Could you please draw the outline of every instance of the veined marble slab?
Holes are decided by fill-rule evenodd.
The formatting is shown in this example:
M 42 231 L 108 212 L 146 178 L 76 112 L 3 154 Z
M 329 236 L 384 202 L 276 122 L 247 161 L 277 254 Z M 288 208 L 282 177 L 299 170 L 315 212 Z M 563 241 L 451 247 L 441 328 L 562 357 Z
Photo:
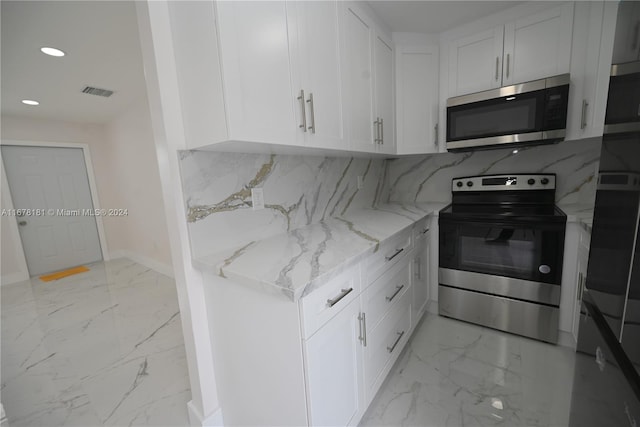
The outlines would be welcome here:
M 419 156 L 408 156 L 389 162 L 388 173 L 389 201 L 431 202 L 436 201 L 451 202 L 451 179 L 466 176 L 514 173 L 555 173 L 557 177 L 556 203 L 560 205 L 575 204 L 590 204 L 594 203 L 601 144 L 600 139 L 586 139 L 582 140 L 561 142 L 557 144 L 518 148 L 518 153 L 513 153 L 513 148 Z
M 195 266 L 236 282 L 286 296 L 290 300 L 295 301 L 370 254 L 378 250 L 380 243 L 411 226 L 421 219 L 441 208 L 444 204 L 407 204 L 397 203 L 362 209 L 341 216 L 328 218 L 318 223 L 303 227 L 265 239 L 251 242 L 241 247 L 208 256 L 194 258 L 193 262 Z
M 557 206 L 567 215 L 567 222 L 569 223 L 574 222 L 580 224 L 590 235 L 592 230 L 594 206 L 587 204 L 569 204 L 567 205 L 561 205 Z

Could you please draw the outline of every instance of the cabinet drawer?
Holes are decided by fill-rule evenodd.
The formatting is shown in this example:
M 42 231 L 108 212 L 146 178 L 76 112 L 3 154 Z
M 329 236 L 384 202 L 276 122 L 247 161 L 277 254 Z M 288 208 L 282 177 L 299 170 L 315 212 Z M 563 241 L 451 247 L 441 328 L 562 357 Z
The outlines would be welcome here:
M 377 327 L 373 328 L 372 332 L 368 333 L 368 341 L 364 351 L 364 361 L 365 388 L 367 395 L 367 400 L 375 394 L 386 374 L 402 350 L 409 337 L 410 329 L 410 292 L 406 292 L 401 298 L 399 302 L 380 323 Z
M 411 286 L 411 270 L 410 266 L 411 258 L 406 256 L 403 260 L 397 263 L 369 286 L 363 293 L 363 305 L 367 318 L 367 324 L 372 329 L 374 329 L 391 307 L 398 302 Z
M 308 338 L 323 325 L 338 313 L 360 294 L 361 286 L 359 268 L 355 267 L 347 270 L 341 273 L 322 286 L 300 300 L 300 308 L 304 337 Z
M 419 221 L 414 224 L 413 231 L 413 242 L 414 246 L 422 239 L 428 235 L 430 226 L 430 217 L 425 217 Z
M 392 265 L 404 258 L 412 246 L 412 229 L 408 228 L 381 243 L 380 248 L 363 263 L 364 267 L 364 273 L 365 287 L 374 281 Z

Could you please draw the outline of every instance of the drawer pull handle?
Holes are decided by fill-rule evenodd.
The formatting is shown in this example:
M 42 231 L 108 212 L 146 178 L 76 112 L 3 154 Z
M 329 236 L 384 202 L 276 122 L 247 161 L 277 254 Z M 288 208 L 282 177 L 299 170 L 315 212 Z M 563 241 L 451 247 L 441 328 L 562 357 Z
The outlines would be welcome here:
M 333 299 L 328 299 L 327 301 L 327 305 L 330 309 L 332 307 L 345 297 L 351 292 L 353 291 L 353 287 L 348 289 L 341 289 L 341 293 L 336 297 Z
M 398 336 L 396 340 L 392 346 L 391 347 L 387 346 L 387 351 L 390 353 L 392 353 L 403 336 L 405 332 L 406 331 L 401 331 L 403 332 L 397 332 Z
M 429 228 L 426 228 L 422 230 L 422 234 L 427 234 L 425 233 L 429 232 Z
M 365 313 L 359 313 L 361 314 L 357 317 L 360 323 L 360 335 L 358 338 L 362 343 L 365 348 L 367 346 L 366 325 L 366 318 Z
M 391 302 L 398 294 L 404 287 L 404 285 L 399 285 L 401 286 L 396 286 L 396 291 L 390 296 L 386 296 L 385 299 L 389 302 Z
M 385 256 L 386 261 L 390 261 L 402 252 L 404 251 L 404 248 L 400 248 L 402 249 L 397 249 L 395 253 L 393 255 L 386 257 Z

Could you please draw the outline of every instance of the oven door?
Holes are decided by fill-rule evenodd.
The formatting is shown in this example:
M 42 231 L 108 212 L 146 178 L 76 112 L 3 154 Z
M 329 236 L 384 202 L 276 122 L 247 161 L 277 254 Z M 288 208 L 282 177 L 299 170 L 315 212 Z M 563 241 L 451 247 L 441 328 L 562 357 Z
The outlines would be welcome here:
M 439 225 L 439 256 L 441 284 L 482 292 L 555 305 L 559 304 L 565 229 L 565 222 L 545 223 L 522 221 L 475 221 L 440 218 Z

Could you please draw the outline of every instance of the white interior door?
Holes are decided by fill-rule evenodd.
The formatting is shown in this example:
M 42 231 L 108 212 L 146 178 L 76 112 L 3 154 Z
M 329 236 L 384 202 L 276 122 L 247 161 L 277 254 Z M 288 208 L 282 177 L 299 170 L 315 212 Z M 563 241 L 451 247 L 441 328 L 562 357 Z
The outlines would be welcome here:
M 102 255 L 95 217 L 87 213 L 94 210 L 83 152 L 81 148 L 62 148 L 23 146 L 2 146 L 2 154 L 27 264 L 31 276 L 46 273 L 101 260 Z

